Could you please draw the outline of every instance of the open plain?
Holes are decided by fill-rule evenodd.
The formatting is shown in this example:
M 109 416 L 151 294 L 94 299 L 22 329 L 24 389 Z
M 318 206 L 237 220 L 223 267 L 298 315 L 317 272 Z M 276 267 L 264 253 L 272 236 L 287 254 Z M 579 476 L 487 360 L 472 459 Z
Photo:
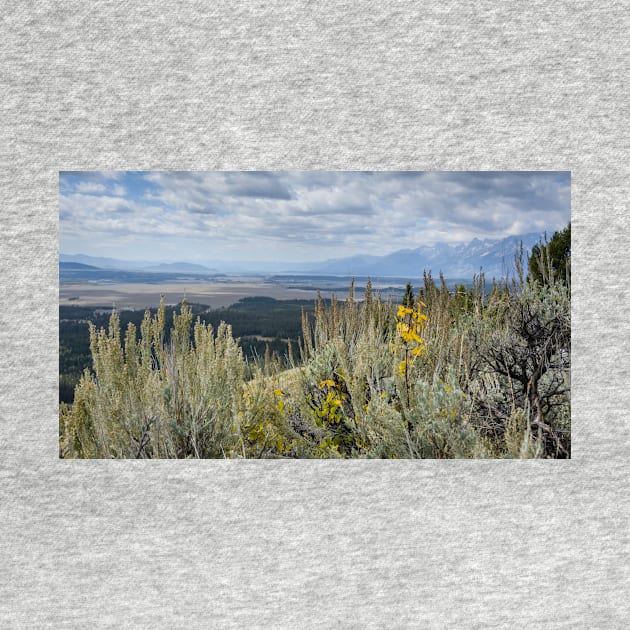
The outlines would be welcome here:
M 214 309 L 229 306 L 246 297 L 271 297 L 277 299 L 314 299 L 317 295 L 317 290 L 291 288 L 275 283 L 262 281 L 254 278 L 243 278 L 239 280 L 216 282 L 194 280 L 180 281 L 170 281 L 162 283 L 107 283 L 99 284 L 86 282 L 60 285 L 60 305 L 93 306 L 115 306 L 119 310 L 130 310 L 150 308 L 159 306 L 160 296 L 164 295 L 166 304 L 171 305 L 178 304 L 184 297 L 190 302 L 205 304 Z M 327 292 L 323 291 L 324 298 Z

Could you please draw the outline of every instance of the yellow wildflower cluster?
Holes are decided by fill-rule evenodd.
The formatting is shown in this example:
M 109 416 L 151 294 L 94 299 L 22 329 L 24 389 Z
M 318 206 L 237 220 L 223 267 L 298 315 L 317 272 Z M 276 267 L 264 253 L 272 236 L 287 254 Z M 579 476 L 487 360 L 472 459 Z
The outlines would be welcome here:
M 416 358 L 422 355 L 425 349 L 424 343 L 421 335 L 428 317 L 420 310 L 427 305 L 422 302 L 418 302 L 416 307 L 412 308 L 404 305 L 399 305 L 396 316 L 397 320 L 396 327 L 404 346 L 404 358 L 400 362 L 398 366 L 398 374 L 401 379 L 404 379 L 407 389 L 409 385 L 408 380 L 410 366 Z
M 420 356 L 424 350 L 424 345 L 421 334 L 427 320 L 427 316 L 421 311 L 421 307 L 427 306 L 422 302 L 418 302 L 417 310 L 403 305 L 399 305 L 397 313 L 397 330 L 404 342 L 406 346 L 410 348 L 412 357 Z
M 321 399 L 317 415 L 324 425 L 337 424 L 342 421 L 343 413 L 342 404 L 346 397 L 344 393 L 340 391 L 338 386 L 333 379 L 326 379 L 319 383 L 318 388 L 324 390 L 325 396 Z
M 274 389 L 274 394 L 277 398 L 276 404 L 276 408 L 283 414 L 286 412 L 291 413 L 292 409 L 285 404 L 283 397 L 287 395 L 281 389 Z

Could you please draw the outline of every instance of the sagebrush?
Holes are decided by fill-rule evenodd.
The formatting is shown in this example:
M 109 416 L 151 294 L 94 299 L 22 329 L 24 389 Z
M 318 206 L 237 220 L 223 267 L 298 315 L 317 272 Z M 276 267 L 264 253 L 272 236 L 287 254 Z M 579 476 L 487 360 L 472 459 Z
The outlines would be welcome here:
M 117 313 L 112 314 L 108 330 L 90 327 L 93 370 L 86 370 L 77 386 L 73 405 L 60 408 L 60 452 L 62 457 L 91 458 L 475 458 L 569 457 L 571 448 L 570 397 L 570 274 L 549 268 L 540 278 L 523 279 L 521 264 L 519 278 L 487 287 L 481 275 L 471 288 L 448 290 L 444 281 L 426 274 L 416 295 L 409 289 L 402 304 L 383 299 L 368 282 L 362 302 L 355 299 L 353 286 L 344 302 L 318 300 L 313 318 L 303 314 L 301 338 L 296 349 L 289 345 L 288 364 L 268 358 L 258 366 L 247 363 L 229 325 L 222 323 L 216 330 L 194 319 L 190 308 L 184 301 L 168 332 L 164 303 L 153 317 L 147 312 L 139 331 L 131 323 L 123 335 Z

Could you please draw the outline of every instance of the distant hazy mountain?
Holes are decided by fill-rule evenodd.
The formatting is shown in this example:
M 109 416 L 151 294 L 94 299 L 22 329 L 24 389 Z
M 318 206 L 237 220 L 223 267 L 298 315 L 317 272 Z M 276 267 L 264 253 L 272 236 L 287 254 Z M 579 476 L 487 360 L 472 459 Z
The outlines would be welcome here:
M 61 263 L 72 262 L 81 263 L 105 269 L 121 269 L 125 270 L 142 269 L 148 266 L 154 265 L 157 263 L 149 261 L 129 261 L 103 257 L 97 257 L 81 254 L 60 254 L 59 259 Z
M 330 260 L 311 266 L 308 270 L 313 273 L 341 275 L 374 276 L 392 276 L 421 275 L 425 271 L 431 271 L 436 277 L 441 271 L 446 278 L 471 278 L 482 270 L 487 277 L 501 277 L 515 272 L 515 255 L 522 241 L 524 254 L 531 252 L 531 248 L 541 240 L 541 234 L 531 233 L 525 235 L 513 236 L 498 240 L 486 239 L 475 239 L 465 244 L 444 244 L 426 245 L 413 249 L 400 250 L 384 256 L 357 256 Z
M 73 270 L 82 271 L 97 270 L 100 268 L 95 266 L 76 262 L 68 262 L 60 261 L 59 266 L 60 270 Z
M 159 263 L 147 261 L 128 261 L 80 254 L 68 255 L 60 254 L 60 263 L 78 263 L 106 269 L 171 273 L 212 273 L 221 272 L 234 273 L 253 272 L 382 277 L 387 276 L 417 278 L 426 270 L 437 276 L 441 271 L 447 279 L 471 278 L 482 270 L 488 278 L 499 277 L 514 273 L 514 258 L 522 241 L 524 254 L 530 253 L 533 246 L 541 240 L 542 235 L 538 232 L 501 239 L 475 239 L 467 243 L 422 245 L 414 249 L 402 249 L 384 256 L 362 255 L 328 260 L 318 263 L 303 263 L 239 261 L 213 261 L 207 266 L 187 262 Z
M 214 272 L 214 270 L 202 265 L 182 262 L 176 263 L 164 263 L 147 267 L 143 267 L 143 271 L 148 271 L 170 273 L 197 273 L 201 274 Z

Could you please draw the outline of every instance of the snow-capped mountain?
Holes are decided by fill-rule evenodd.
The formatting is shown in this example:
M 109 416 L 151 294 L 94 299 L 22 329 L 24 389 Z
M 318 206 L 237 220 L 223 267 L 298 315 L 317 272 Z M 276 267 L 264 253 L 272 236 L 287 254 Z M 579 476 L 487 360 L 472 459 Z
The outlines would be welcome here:
M 421 246 L 415 249 L 403 249 L 384 256 L 373 256 L 363 255 L 346 258 L 329 260 L 312 266 L 309 271 L 323 274 L 389 276 L 421 275 L 426 270 L 436 276 L 441 272 L 448 278 L 471 278 L 482 270 L 487 278 L 502 277 L 515 272 L 515 256 L 519 250 L 522 241 L 524 255 L 530 253 L 533 246 L 541 241 L 542 235 L 537 233 L 530 233 L 497 240 L 476 238 L 465 244 L 451 244 L 443 243 Z

